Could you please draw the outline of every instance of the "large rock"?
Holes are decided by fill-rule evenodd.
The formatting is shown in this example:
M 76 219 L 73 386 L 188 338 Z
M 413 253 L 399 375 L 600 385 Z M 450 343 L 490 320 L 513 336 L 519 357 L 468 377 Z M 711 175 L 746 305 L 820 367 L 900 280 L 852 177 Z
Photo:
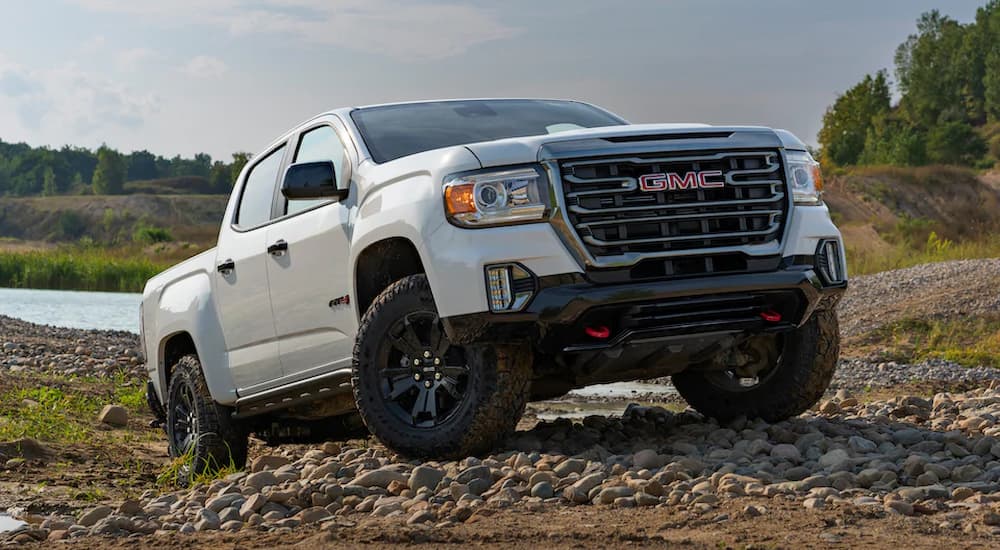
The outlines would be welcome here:
M 251 463 L 250 471 L 255 473 L 270 469 L 273 470 L 290 463 L 289 459 L 283 456 L 277 455 L 265 455 L 255 458 Z
M 98 506 L 91 509 L 81 515 L 77 521 L 78 524 L 86 527 L 91 527 L 101 520 L 111 515 L 114 511 L 108 506 Z
M 260 471 L 262 472 L 251 473 L 243 482 L 245 486 L 253 488 L 259 492 L 265 487 L 277 485 L 278 484 L 278 480 L 274 473 L 270 471 Z
M 98 422 L 115 427 L 123 427 L 127 426 L 128 420 L 128 414 L 126 409 L 119 405 L 106 405 L 102 410 L 98 417 Z
M 408 479 L 405 475 L 395 470 L 385 468 L 369 471 L 361 474 L 350 483 L 364 487 L 377 487 L 386 488 L 393 481 L 398 481 L 402 483 L 407 483 Z
M 418 466 L 412 471 L 408 481 L 408 487 L 415 492 L 422 488 L 426 488 L 434 492 L 438 485 L 445 476 L 445 472 L 441 470 L 427 466 Z

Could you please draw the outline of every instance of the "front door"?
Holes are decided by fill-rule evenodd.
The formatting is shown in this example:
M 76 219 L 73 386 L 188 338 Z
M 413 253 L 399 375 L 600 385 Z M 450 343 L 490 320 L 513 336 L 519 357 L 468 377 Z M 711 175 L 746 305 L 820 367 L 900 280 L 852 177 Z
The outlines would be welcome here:
M 222 328 L 232 376 L 239 394 L 246 395 L 263 389 L 282 378 L 275 326 L 271 308 L 270 283 L 268 279 L 267 223 L 270 219 L 274 193 L 278 175 L 282 166 L 285 146 L 273 150 L 254 165 L 245 179 L 237 207 L 235 219 L 223 221 L 224 227 L 220 234 L 217 251 L 213 290 L 222 318 Z
M 351 196 L 340 202 L 327 199 L 299 201 L 278 198 L 283 204 L 278 213 L 281 217 L 268 228 L 268 246 L 281 245 L 267 260 L 268 272 L 271 288 L 271 299 L 283 372 L 291 379 L 301 379 L 331 371 L 350 367 L 357 324 L 351 303 L 351 271 L 348 261 L 350 238 L 348 233 Z M 293 163 L 328 160 L 334 161 L 338 187 L 348 188 L 351 168 L 350 159 L 333 126 L 322 124 L 300 133 Z

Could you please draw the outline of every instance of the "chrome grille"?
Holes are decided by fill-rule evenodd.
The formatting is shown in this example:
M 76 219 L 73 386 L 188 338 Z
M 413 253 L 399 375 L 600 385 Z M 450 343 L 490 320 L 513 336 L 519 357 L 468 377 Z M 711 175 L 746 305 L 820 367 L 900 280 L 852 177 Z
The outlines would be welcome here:
M 559 164 L 568 220 L 594 258 L 631 254 L 650 254 L 762 244 L 779 240 L 788 209 L 785 191 L 785 179 L 780 153 L 776 150 L 643 155 L 624 157 L 564 160 Z M 720 172 L 724 186 L 713 188 L 692 188 L 682 185 L 673 190 L 645 191 L 640 189 L 640 177 L 649 174 L 675 173 L 683 178 L 688 172 Z

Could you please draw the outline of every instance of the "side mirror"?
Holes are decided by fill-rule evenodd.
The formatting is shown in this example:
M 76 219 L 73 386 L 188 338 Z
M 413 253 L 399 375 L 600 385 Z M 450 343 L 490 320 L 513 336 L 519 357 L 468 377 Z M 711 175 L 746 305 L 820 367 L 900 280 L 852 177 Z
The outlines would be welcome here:
M 283 196 L 290 200 L 303 199 L 311 199 L 334 198 L 338 200 L 345 198 L 349 191 L 345 189 L 338 189 L 336 185 L 336 170 L 333 161 L 320 161 L 293 164 L 287 168 L 281 188 Z

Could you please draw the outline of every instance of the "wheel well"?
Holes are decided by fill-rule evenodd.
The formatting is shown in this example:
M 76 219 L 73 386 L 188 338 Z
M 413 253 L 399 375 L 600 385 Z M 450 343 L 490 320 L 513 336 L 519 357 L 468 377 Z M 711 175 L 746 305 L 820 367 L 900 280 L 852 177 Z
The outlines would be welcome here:
M 169 337 L 163 344 L 163 352 L 162 356 L 166 383 L 169 384 L 172 368 L 181 358 L 187 355 L 197 355 L 197 351 L 193 339 L 189 333 L 185 332 L 180 332 Z
M 425 273 L 416 247 L 406 238 L 392 238 L 374 243 L 363 250 L 357 261 L 356 274 L 356 295 L 359 316 L 363 316 L 376 297 L 394 282 L 411 275 Z

